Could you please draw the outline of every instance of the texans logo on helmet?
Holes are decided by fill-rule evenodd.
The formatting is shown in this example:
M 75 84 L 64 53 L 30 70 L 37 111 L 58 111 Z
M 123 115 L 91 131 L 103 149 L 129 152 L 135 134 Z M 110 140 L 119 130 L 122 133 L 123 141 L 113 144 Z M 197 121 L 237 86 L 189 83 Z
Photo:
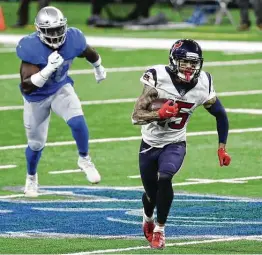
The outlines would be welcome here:
M 173 49 L 175 49 L 180 48 L 183 44 L 183 42 L 181 41 L 177 42 L 176 42 L 173 47 Z

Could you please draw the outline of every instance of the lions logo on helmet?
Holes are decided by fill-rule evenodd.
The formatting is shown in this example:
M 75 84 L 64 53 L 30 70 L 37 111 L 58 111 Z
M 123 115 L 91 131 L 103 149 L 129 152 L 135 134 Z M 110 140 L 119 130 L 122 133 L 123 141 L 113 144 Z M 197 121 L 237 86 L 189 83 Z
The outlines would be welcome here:
M 203 63 L 202 50 L 198 43 L 193 40 L 188 39 L 184 39 L 178 41 L 173 44 L 170 50 L 169 58 L 170 66 L 171 70 L 177 75 L 179 79 L 185 82 L 189 83 L 193 80 L 195 80 L 199 77 L 202 67 Z
M 65 42 L 67 29 L 67 20 L 59 9 L 58 9 L 54 7 L 50 6 L 48 7 L 42 8 L 38 13 L 35 20 L 35 25 L 38 32 L 38 35 L 41 41 L 50 47 L 54 49 L 58 48 Z

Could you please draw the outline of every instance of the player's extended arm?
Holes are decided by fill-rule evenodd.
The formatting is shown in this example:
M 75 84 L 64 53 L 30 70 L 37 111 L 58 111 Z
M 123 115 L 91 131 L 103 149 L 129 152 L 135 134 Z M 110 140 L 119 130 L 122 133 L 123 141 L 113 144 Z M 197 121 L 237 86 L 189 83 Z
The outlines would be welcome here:
M 209 111 L 209 113 L 215 116 L 217 124 L 217 128 L 219 140 L 218 156 L 219 158 L 220 166 L 224 166 L 223 165 L 227 166 L 230 164 L 231 158 L 227 152 L 226 151 L 226 144 L 228 135 L 229 125 L 228 118 L 225 110 L 220 101 L 217 97 L 215 97 L 211 99 L 204 103 L 204 107 Z
M 102 60 L 100 56 L 92 47 L 88 46 L 86 48 L 79 57 L 82 58 L 84 58 L 85 57 L 88 62 L 94 67 L 94 71 L 96 80 L 98 83 L 105 79 L 106 79 L 106 73 L 105 69 L 102 65 Z

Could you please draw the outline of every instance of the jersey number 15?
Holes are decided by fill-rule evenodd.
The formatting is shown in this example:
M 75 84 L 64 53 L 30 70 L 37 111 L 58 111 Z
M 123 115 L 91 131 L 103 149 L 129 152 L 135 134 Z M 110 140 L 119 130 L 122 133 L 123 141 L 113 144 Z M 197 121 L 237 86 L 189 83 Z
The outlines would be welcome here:
M 189 103 L 181 101 L 176 101 L 177 104 L 179 109 L 174 121 L 169 121 L 168 124 L 169 128 L 174 129 L 182 129 L 185 125 L 189 117 L 189 113 L 187 112 L 185 112 L 181 109 L 190 109 L 196 104 L 192 103 Z M 159 122 L 158 124 L 162 126 L 165 126 L 165 122 Z

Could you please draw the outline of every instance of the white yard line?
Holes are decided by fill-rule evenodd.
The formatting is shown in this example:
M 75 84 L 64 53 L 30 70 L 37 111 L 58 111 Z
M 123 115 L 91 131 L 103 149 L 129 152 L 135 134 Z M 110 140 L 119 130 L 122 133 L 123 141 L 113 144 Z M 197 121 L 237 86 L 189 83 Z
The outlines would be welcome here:
M 242 184 L 246 183 L 250 180 L 261 180 L 262 178 L 262 176 L 252 176 L 250 177 L 233 178 L 229 179 L 204 179 L 194 178 L 186 179 L 186 181 L 181 183 L 176 183 L 172 185 L 174 186 L 182 186 L 197 185 L 219 183 L 227 183 Z
M 11 195 L 4 195 L 0 196 L 0 199 L 4 199 L 15 198 L 24 197 L 24 194 L 15 194 Z
M 227 183 L 245 183 L 249 180 L 257 180 L 262 179 L 262 176 L 255 176 L 253 177 L 243 177 L 239 178 L 223 179 L 206 179 L 194 178 L 186 179 L 187 182 L 181 183 L 176 183 L 175 186 L 180 186 L 193 184 L 210 183 L 220 182 Z M 132 176 L 126 176 L 129 178 L 133 179 L 137 179 L 141 178 L 140 175 L 134 175 Z M 56 171 L 59 172 L 64 172 L 62 171 Z M 50 171 L 49 173 L 51 173 Z M 191 182 L 188 182 L 189 181 Z
M 215 239 L 207 240 L 200 240 L 184 242 L 171 243 L 167 243 L 166 246 L 167 247 L 184 246 L 200 244 L 204 244 L 222 242 L 226 242 L 242 240 L 255 240 L 251 238 L 254 237 L 252 236 L 248 237 L 241 237 L 237 236 L 239 237 L 232 237 Z M 67 254 L 70 255 L 81 255 L 98 254 L 111 253 L 115 253 L 127 251 L 136 250 L 141 250 L 150 249 L 149 246 L 149 245 L 145 246 L 140 246 L 124 248 L 115 249 L 111 249 L 97 250 L 89 252 L 82 252 Z M 255 236 L 254 236 L 256 239 L 259 237 Z
M 209 227 L 211 226 L 207 224 L 211 224 L 213 225 L 214 223 L 218 225 L 222 224 L 223 225 L 227 224 L 230 225 L 262 225 L 262 221 L 234 221 L 236 220 L 231 221 L 225 220 L 227 221 L 222 221 L 221 219 L 218 221 L 214 222 L 214 220 L 210 221 L 206 220 L 205 221 L 201 220 L 191 219 L 187 220 L 179 219 L 170 219 L 170 223 L 166 223 L 166 226 L 175 226 L 174 223 L 178 222 L 183 223 L 187 223 L 189 224 L 183 224 L 183 226 L 186 226 L 191 227 L 195 225 L 190 223 L 196 223 L 200 225 L 198 226 Z M 113 222 L 118 222 L 128 224 L 139 225 L 142 223 L 139 221 L 133 221 L 125 220 L 117 218 L 111 217 L 107 217 L 107 220 Z M 56 211 L 56 209 L 58 209 L 57 211 L 63 210 L 67 210 L 67 208 L 49 208 L 44 207 L 43 210 L 44 211 L 45 209 L 53 211 Z M 72 209 L 77 211 L 77 208 Z M 81 212 L 81 208 L 79 208 L 80 210 Z M 70 208 L 69 211 L 70 213 Z M 106 208 L 105 211 L 107 210 Z M 202 224 L 204 223 L 205 225 Z
M 225 92 L 220 92 L 216 94 L 221 97 L 222 96 L 226 96 L 224 97 L 230 96 L 234 96 L 249 95 L 253 95 L 262 94 L 262 90 L 247 90 L 243 91 L 239 91 Z
M 175 186 L 183 186 L 196 185 L 203 184 L 222 183 L 227 183 L 242 184 L 246 183 L 250 180 L 258 180 L 262 179 L 262 176 L 251 176 L 249 177 L 234 178 L 228 179 L 212 179 L 194 178 L 186 179 L 185 182 L 177 182 L 172 185 Z M 76 173 L 83 172 L 79 169 L 74 169 L 76 170 L 64 170 L 50 171 L 47 173 L 52 174 L 61 174 Z M 139 179 L 141 178 L 140 175 L 135 175 L 133 176 L 127 176 L 127 178 L 135 179 Z
M 243 177 L 227 179 L 206 179 L 192 178 L 188 179 L 187 178 L 185 182 L 177 183 L 177 182 L 172 184 L 173 187 L 180 186 L 198 185 L 218 183 L 228 183 L 241 184 L 246 183 L 250 180 L 261 180 L 262 176 L 251 176 L 249 177 Z M 67 195 L 75 196 L 76 195 L 69 191 L 61 191 L 63 192 L 57 191 L 45 191 L 39 194 L 42 195 L 48 195 L 52 194 Z M 63 174 L 81 172 L 81 171 L 82 170 L 78 169 L 76 170 L 68 170 L 52 171 L 48 173 L 51 174 L 49 173 L 56 174 Z M 0 199 L 6 199 L 10 198 L 23 197 L 24 195 L 19 194 L 17 195 L 10 195 L 0 196 Z M 126 187 L 125 191 L 126 190 L 131 189 L 142 190 L 144 186 L 137 186 L 135 187 Z M 140 178 L 140 175 L 137 175 L 132 177 L 139 178 Z M 176 199 L 173 201 L 180 201 L 180 199 Z M 220 200 L 215 199 L 214 201 L 218 201 Z M 207 201 L 212 201 L 212 200 L 208 199 Z M 201 201 L 206 201 L 202 199 Z M 186 200 L 189 201 L 191 200 Z M 244 201 L 243 199 L 242 202 Z
M 170 49 L 172 45 L 178 38 L 169 39 L 159 38 L 138 38 L 112 37 L 90 36 L 86 36 L 87 43 L 95 47 L 117 48 L 138 49 Z M 262 52 L 262 42 L 238 41 L 230 41 L 208 40 L 198 40 L 198 42 L 201 46 L 204 51 L 223 51 L 246 52 Z M 25 36 L 24 34 L 20 35 L 4 34 L 0 34 L 0 43 L 11 44 L 17 44 L 21 38 Z
M 133 179 L 139 179 L 140 177 L 140 175 L 133 175 L 131 176 L 127 176 L 128 178 Z
M 75 170 L 71 169 L 73 170 L 65 170 L 51 171 L 47 173 L 52 174 L 60 174 L 75 173 L 82 172 L 82 170 L 80 169 L 73 169 Z
M 49 232 L 45 231 L 43 232 L 39 230 L 33 230 L 35 229 L 26 231 L 22 232 L 18 231 L 15 232 L 9 231 L 4 234 L 0 234 L 0 239 L 1 237 L 8 238 L 37 238 L 35 237 L 42 238 L 78 238 L 99 239 L 117 239 L 136 240 L 142 240 L 145 238 L 141 236 L 127 235 L 109 235 L 103 236 L 99 235 L 95 236 L 96 235 L 80 234 L 70 234 Z M 200 236 L 186 236 L 182 239 L 193 238 L 204 238 L 205 236 L 204 237 Z M 208 235 L 208 238 L 219 238 L 217 237 L 212 237 L 214 236 L 209 237 Z M 43 255 L 50 255 L 52 254 L 41 254 Z M 21 254 L 19 255 L 23 255 L 25 254 Z M 0 254 L 3 255 L 5 254 Z
M 128 98 L 124 99 L 115 99 L 101 100 L 83 101 L 80 103 L 83 105 L 93 105 L 110 104 L 127 103 L 135 102 L 138 99 L 134 98 Z M 0 111 L 17 110 L 22 110 L 23 108 L 23 106 L 0 106 Z
M 0 106 L 0 111 L 17 110 L 22 110 L 23 108 L 23 106 L 2 106 L 1 108 Z
M 246 183 L 250 180 L 258 180 L 262 179 L 262 176 L 252 176 L 248 177 L 235 178 L 227 179 L 206 179 L 194 178 L 186 179 L 185 182 L 177 183 L 177 182 L 172 185 L 174 186 L 183 186 L 196 185 L 203 184 L 222 183 L 227 183 L 242 184 Z M 141 178 L 140 175 L 135 175 L 133 176 L 128 176 L 128 178 L 136 179 L 140 179 Z
M 243 240 L 252 241 L 261 241 L 262 236 L 256 235 L 258 236 L 252 236 L 196 236 L 191 236 L 175 237 L 176 240 L 183 239 L 199 239 L 208 238 L 210 239 L 203 240 L 183 241 L 178 242 L 166 243 L 166 247 L 187 246 L 201 244 L 215 243 L 222 242 L 239 241 Z M 55 237 L 78 238 L 93 238 L 95 236 L 85 235 L 72 235 L 68 234 L 68 235 L 64 234 L 64 235 L 53 233 L 43 232 L 32 230 L 34 231 L 16 232 L 9 232 L 7 235 L 5 234 L 0 235 L 0 237 L 16 237 L 21 238 L 25 237 L 30 238 L 32 235 L 42 237 L 42 234 L 47 234 L 51 237 Z M 111 249 L 97 250 L 86 252 L 82 252 L 62 254 L 60 255 L 80 255 L 99 254 L 112 253 L 117 254 L 121 252 L 136 250 L 150 250 L 149 244 L 145 246 L 138 246 L 125 248 Z M 133 235 L 126 236 L 122 236 L 116 236 L 96 237 L 94 238 L 102 239 L 136 239 L 140 240 L 144 237 L 138 236 L 131 236 Z M 171 239 L 168 236 L 167 239 Z M 28 254 L 22 254 L 25 255 L 30 255 Z M 52 254 L 46 254 L 49 255 L 54 255 Z
M 11 53 L 16 52 L 16 48 L 0 48 L 0 53 Z
M 133 141 L 140 140 L 142 136 L 133 136 L 129 137 L 125 137 L 111 138 L 91 139 L 90 138 L 89 143 L 101 143 L 114 142 L 129 141 Z M 228 132 L 232 134 L 241 133 L 260 132 L 262 132 L 262 127 L 258 127 L 258 128 L 235 129 L 228 130 L 230 131 Z M 70 145 L 74 145 L 76 141 L 65 141 L 61 142 L 54 142 L 46 143 L 45 147 L 65 146 Z M 217 131 L 200 131 L 198 132 L 189 132 L 188 131 L 187 136 L 198 136 L 213 135 L 217 135 Z M 5 150 L 20 149 L 25 148 L 27 147 L 26 143 L 21 145 L 2 146 L 1 145 L 0 150 Z
M 42 192 L 40 187 L 40 190 L 38 194 L 39 196 L 54 195 L 72 196 L 76 198 L 80 197 L 81 198 L 88 198 L 88 200 L 60 200 L 59 203 L 112 203 L 116 202 L 127 203 L 138 203 L 142 200 L 140 199 L 126 199 L 106 198 L 102 199 L 100 198 L 96 198 L 94 199 L 90 198 L 90 195 L 75 194 L 72 192 L 52 192 L 54 191 L 46 192 Z M 208 202 L 206 203 L 213 202 L 234 203 L 255 203 L 258 201 L 250 200 L 230 200 L 220 199 L 222 200 L 216 199 L 187 199 L 186 201 L 189 202 L 193 202 L 197 203 Z M 13 195 L 8 195 L 0 196 L 0 200 L 2 199 L 5 201 L 9 201 L 5 199 L 20 197 L 24 197 L 24 194 L 15 194 Z M 45 203 L 46 204 L 50 203 L 54 203 L 53 199 L 46 201 L 30 201 L 30 203 L 39 204 Z M 176 198 L 172 201 L 177 202 L 185 202 L 185 200 L 186 199 L 176 199 Z M 137 189 L 139 187 L 131 187 L 130 190 L 134 190 L 131 188 L 135 188 Z M 23 201 L 19 200 L 19 203 L 23 203 Z M 143 187 L 141 187 L 142 191 Z
M 232 113 L 237 113 L 246 114 L 250 114 L 261 115 L 262 113 L 262 109 L 241 109 L 243 108 L 237 109 L 230 109 L 226 108 L 226 111 Z
M 262 59 L 256 59 L 252 60 L 242 60 L 224 61 L 206 62 L 204 63 L 204 67 L 217 67 L 221 66 L 222 67 L 227 66 L 242 65 L 246 65 L 250 64 L 251 65 L 256 64 L 260 64 L 262 63 Z M 124 72 L 145 71 L 148 67 L 149 66 L 145 66 L 141 67 L 128 67 L 110 68 L 106 68 L 108 73 L 120 72 Z M 84 69 L 82 70 L 73 70 L 69 71 L 69 75 L 74 75 L 89 74 L 93 74 L 93 70 L 91 69 Z M 18 74 L 3 74 L 5 75 L 0 75 L 0 80 L 15 79 L 20 79 L 20 75 Z
M 94 105 L 111 104 L 128 103 L 132 103 L 136 102 L 137 98 L 125 98 L 123 99 L 115 99 L 101 100 L 81 101 L 82 106 L 83 105 Z M 225 92 L 217 93 L 217 96 L 222 97 L 240 96 L 247 95 L 251 95 L 262 94 L 262 90 L 251 90 L 249 91 L 237 91 Z M 252 112 L 254 112 L 253 114 L 260 114 L 261 109 L 226 109 L 230 111 L 228 112 L 244 113 L 248 113 L 252 114 Z M 19 106 L 0 106 L 0 111 L 20 110 L 22 110 L 23 106 L 21 105 Z
M 14 168 L 18 167 L 15 165 L 0 165 L 0 170 L 3 169 L 7 169 Z
M 73 193 L 69 191 L 70 192 L 64 191 L 44 191 L 46 192 L 41 192 L 37 195 L 41 196 L 52 195 L 57 195 L 72 196 L 73 194 Z M 25 197 L 24 194 L 15 194 L 11 195 L 4 195 L 0 196 L 0 199 L 4 199 L 15 198 Z
M 0 214 L 11 213 L 13 211 L 9 210 L 0 210 Z
M 257 203 L 257 202 L 261 203 L 262 199 L 255 198 L 239 197 L 229 196 L 213 195 L 193 193 L 187 194 L 189 193 L 174 193 L 175 197 L 175 201 L 185 201 L 184 197 L 197 197 L 197 199 L 185 199 L 188 201 L 197 201 L 202 202 L 215 201 L 228 202 L 251 203 Z M 82 185 L 74 186 L 70 185 L 70 186 L 65 185 L 53 186 L 46 186 L 42 185 L 40 189 L 40 195 L 45 195 L 50 193 L 45 190 L 50 189 L 70 189 L 97 190 L 104 190 L 102 191 L 111 190 L 129 191 L 128 190 L 134 191 L 134 190 L 142 192 L 144 188 L 141 186 L 104 186 Z M 80 199 L 74 200 L 62 200 L 58 203 L 91 203 L 98 200 L 89 199 L 89 200 L 84 199 Z M 76 197 L 82 197 L 82 195 L 75 194 L 69 191 L 68 192 L 62 191 L 49 191 L 55 194 L 69 195 L 70 194 Z M 36 204 L 40 204 L 44 203 L 46 204 L 55 202 L 53 201 L 30 201 L 30 203 Z M 12 201 L 10 200 L 6 200 L 13 197 L 18 195 L 5 195 L 0 197 L 0 199 L 4 199 L 7 201 Z M 98 201 L 102 203 L 105 202 L 115 202 L 116 199 L 112 198 L 110 199 L 101 199 Z M 122 202 L 138 201 L 140 200 L 127 200 L 121 199 L 121 203 Z M 19 203 L 26 203 L 29 201 L 23 200 L 19 200 Z M 24 196 L 23 194 L 19 195 L 17 196 Z M 241 179 L 242 177 L 240 177 L 236 179 Z M 244 177 L 242 178 L 250 178 L 248 177 Z
M 242 55 L 253 54 L 257 53 L 254 49 L 253 53 L 250 49 L 250 51 L 242 52 L 236 50 L 234 51 L 223 51 L 224 55 Z
M 76 208 L 59 208 L 37 207 L 33 207 L 30 209 L 40 211 L 45 211 L 62 212 L 93 212 L 98 211 L 96 212 L 103 211 L 101 212 L 106 211 L 132 211 L 135 209 L 119 208 L 80 208 L 82 207 Z M 251 224 L 254 224 L 252 221 Z M 246 223 L 247 224 L 250 222 Z

